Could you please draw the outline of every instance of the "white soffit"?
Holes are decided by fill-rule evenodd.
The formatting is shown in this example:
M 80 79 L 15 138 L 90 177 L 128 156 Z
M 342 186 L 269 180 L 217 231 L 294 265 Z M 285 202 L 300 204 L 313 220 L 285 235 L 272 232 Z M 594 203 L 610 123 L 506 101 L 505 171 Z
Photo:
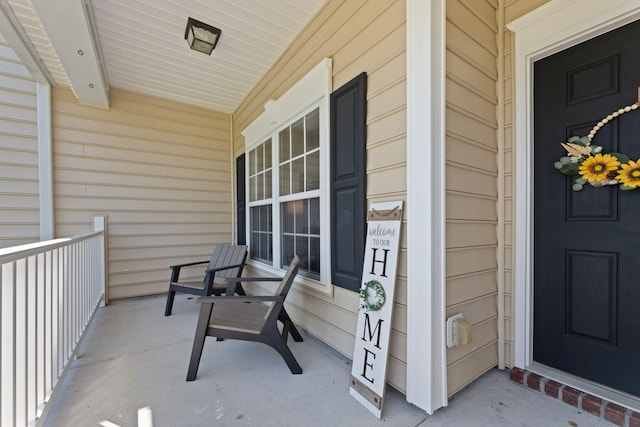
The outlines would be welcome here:
M 326 0 L 217 0 L 213 1 L 195 0 L 92 0 L 111 87 L 170 99 L 226 113 L 232 113 L 323 5 Z M 220 40 L 210 56 L 190 49 L 183 35 L 189 16 L 222 30 Z
M 248 94 L 328 0 L 38 0 L 0 0 L 0 5 L 5 5 L 28 38 L 25 43 L 46 68 L 54 86 L 71 87 L 80 103 L 107 107 L 110 87 L 185 103 L 225 113 L 233 113 Z M 220 41 L 210 56 L 189 49 L 184 33 L 188 16 L 222 29 Z M 77 55 L 79 49 L 85 54 Z

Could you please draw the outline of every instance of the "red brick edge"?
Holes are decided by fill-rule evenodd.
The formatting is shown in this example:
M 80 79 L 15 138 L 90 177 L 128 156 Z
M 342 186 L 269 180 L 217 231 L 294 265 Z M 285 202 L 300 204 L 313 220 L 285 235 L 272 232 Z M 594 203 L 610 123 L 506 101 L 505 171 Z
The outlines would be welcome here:
M 557 399 L 576 408 L 615 425 L 621 427 L 640 427 L 640 413 L 618 405 L 552 380 L 519 368 L 512 368 L 510 371 L 510 379 L 515 382 L 536 391 L 543 393 L 552 398 Z

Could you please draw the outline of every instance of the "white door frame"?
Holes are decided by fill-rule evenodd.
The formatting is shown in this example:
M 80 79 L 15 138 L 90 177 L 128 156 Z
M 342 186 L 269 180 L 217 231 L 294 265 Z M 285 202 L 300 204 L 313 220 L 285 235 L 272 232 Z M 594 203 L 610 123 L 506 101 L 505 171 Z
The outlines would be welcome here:
M 533 194 L 534 188 L 533 163 L 533 62 L 634 21 L 640 19 L 640 0 L 553 0 L 506 25 L 515 35 L 515 145 L 515 190 L 516 198 L 515 213 L 516 225 L 515 229 L 514 304 L 514 366 L 540 373 L 596 395 L 629 406 L 638 407 L 638 399 L 628 400 L 629 396 L 561 372 L 541 367 L 533 362 Z

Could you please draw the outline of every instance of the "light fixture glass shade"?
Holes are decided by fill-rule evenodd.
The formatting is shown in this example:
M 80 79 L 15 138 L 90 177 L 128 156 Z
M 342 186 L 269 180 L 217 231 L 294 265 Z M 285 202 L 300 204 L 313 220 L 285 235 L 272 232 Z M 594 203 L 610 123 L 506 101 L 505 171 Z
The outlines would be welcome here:
M 185 33 L 185 37 L 191 49 L 210 55 L 217 43 L 221 34 L 221 30 L 217 28 L 201 22 L 189 17 Z

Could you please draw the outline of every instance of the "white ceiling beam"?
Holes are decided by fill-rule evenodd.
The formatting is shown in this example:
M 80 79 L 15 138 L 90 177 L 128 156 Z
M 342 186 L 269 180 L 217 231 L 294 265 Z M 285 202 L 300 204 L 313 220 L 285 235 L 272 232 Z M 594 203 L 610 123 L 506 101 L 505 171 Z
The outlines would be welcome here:
M 90 0 L 33 0 L 33 4 L 66 72 L 73 91 L 80 104 L 109 109 L 109 85 L 103 60 Z

